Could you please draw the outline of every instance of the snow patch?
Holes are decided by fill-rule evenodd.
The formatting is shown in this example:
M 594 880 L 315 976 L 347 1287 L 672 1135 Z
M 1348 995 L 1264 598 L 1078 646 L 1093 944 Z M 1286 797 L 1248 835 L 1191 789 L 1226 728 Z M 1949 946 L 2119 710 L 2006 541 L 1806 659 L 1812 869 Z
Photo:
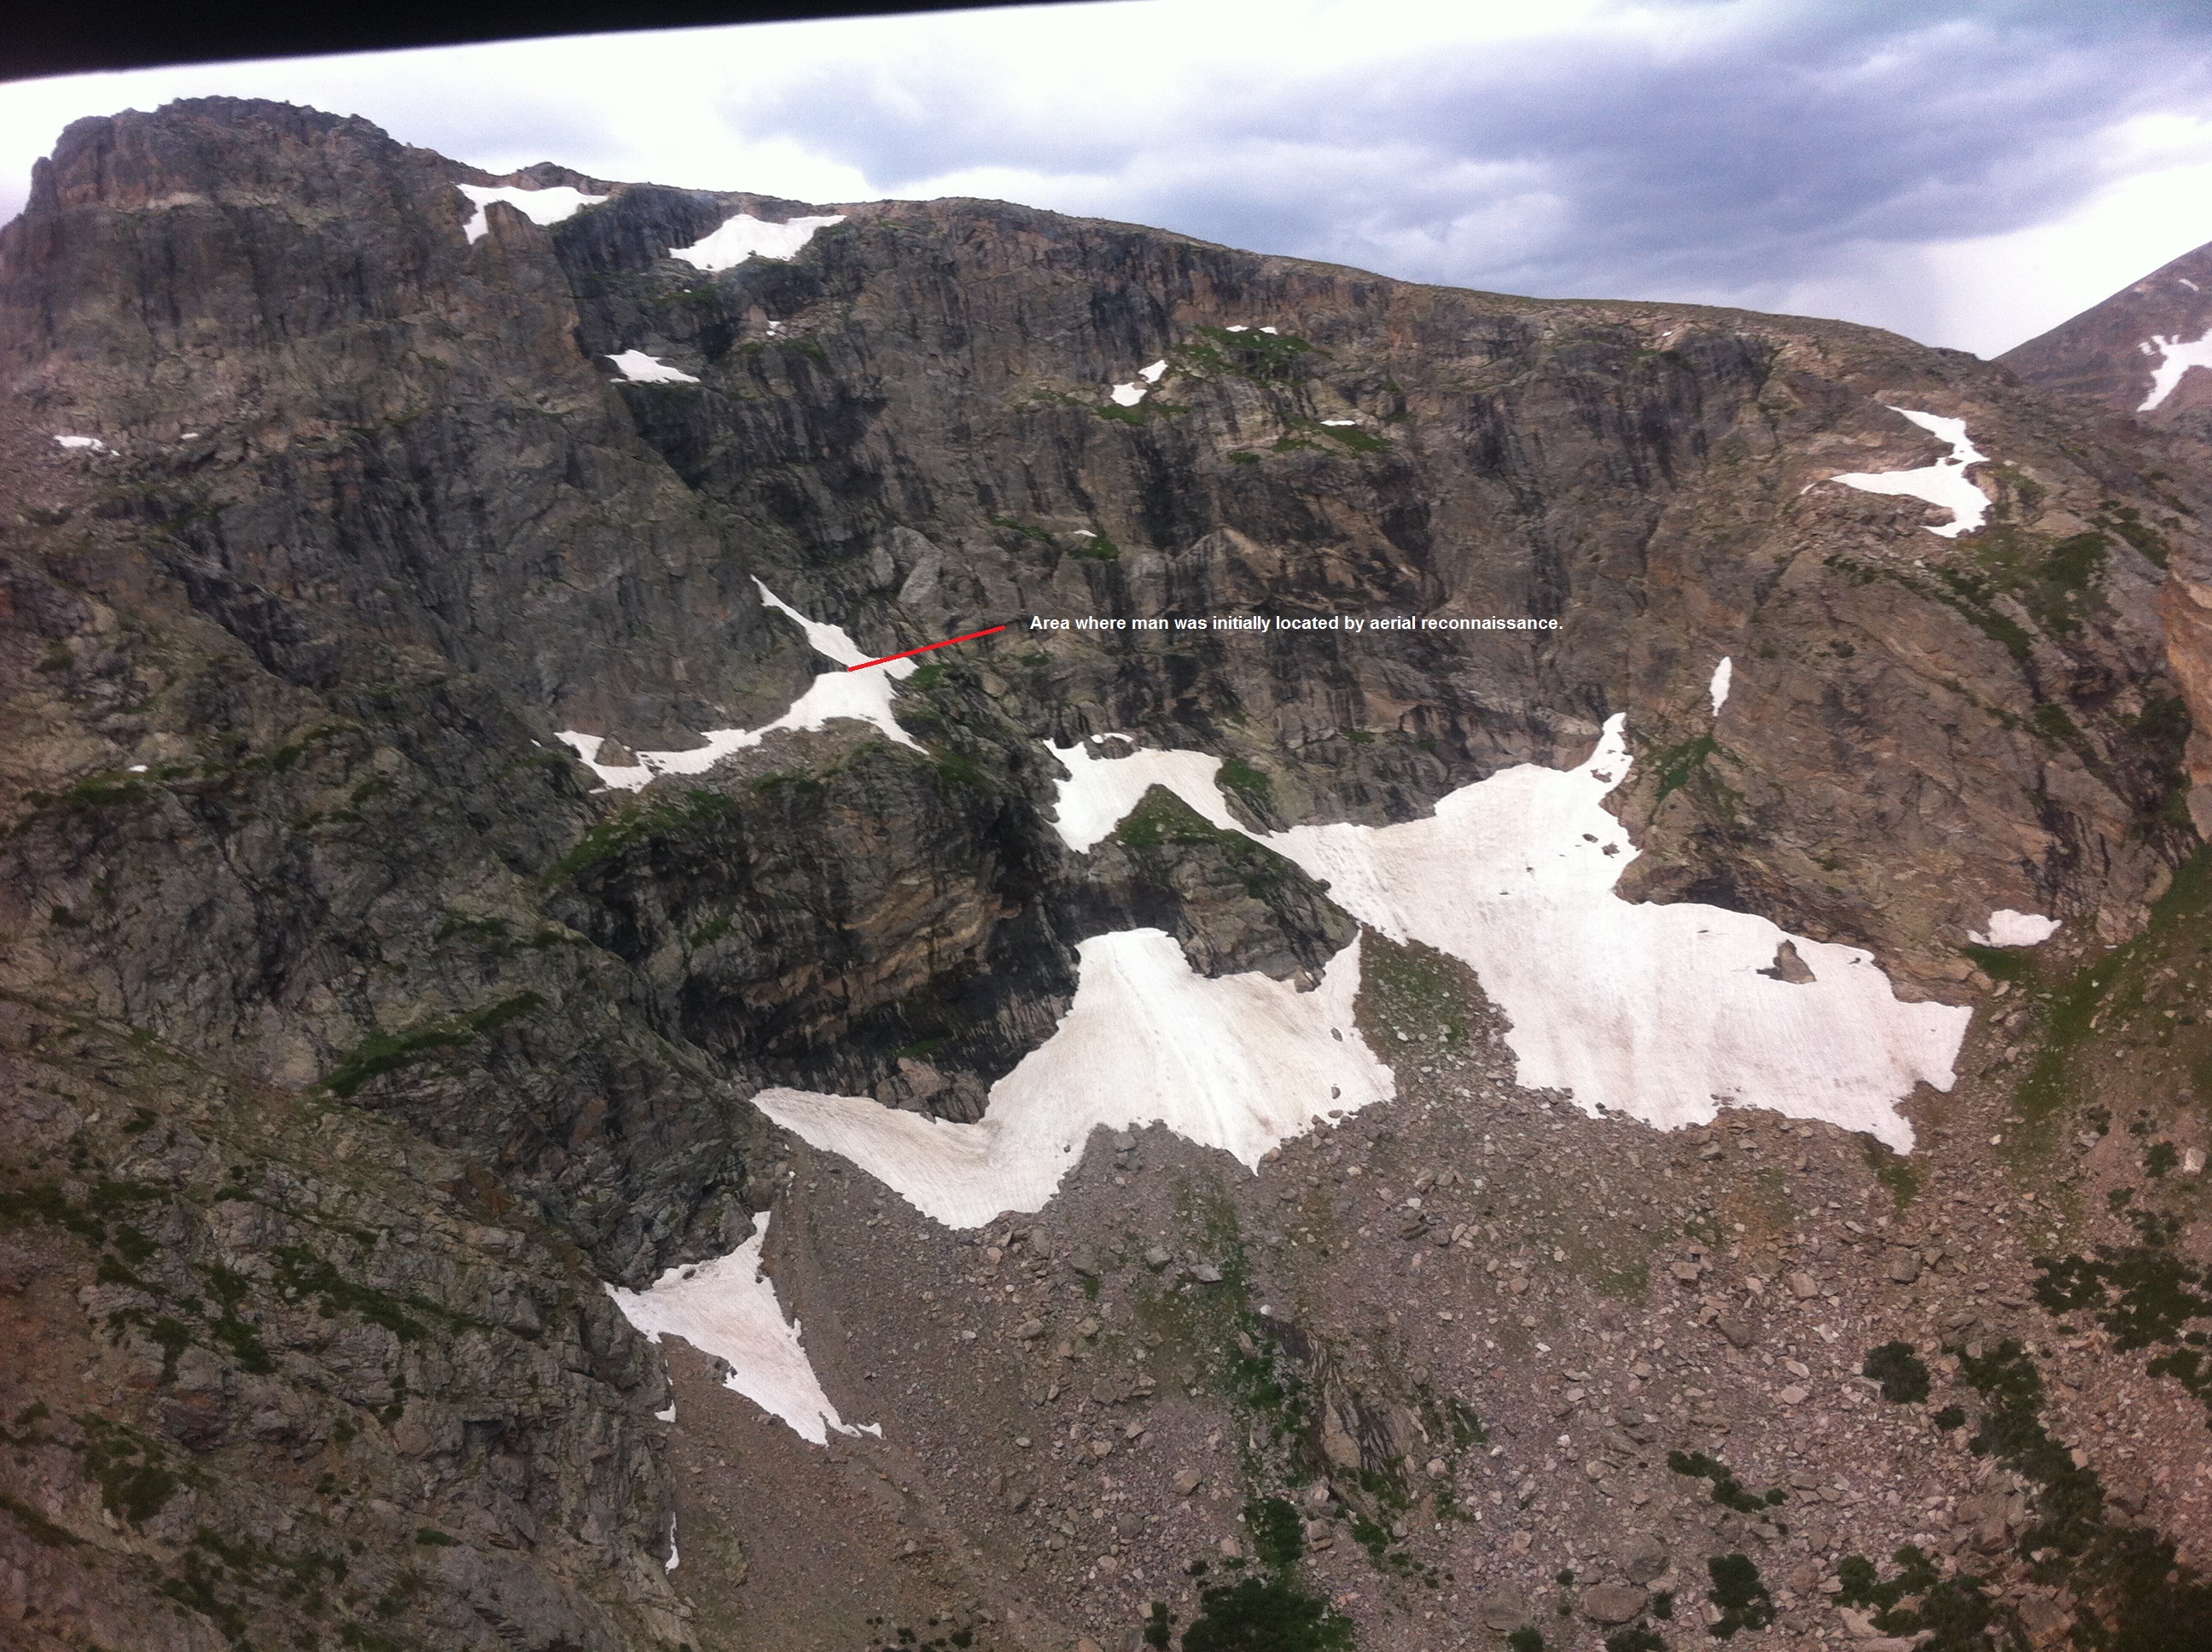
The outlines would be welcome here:
M 1723 657 L 1713 672 L 1709 689 L 1713 714 L 1718 716 L 1729 695 L 1732 677 L 1732 657 Z
M 613 362 L 626 380 L 639 382 L 665 382 L 701 383 L 700 380 L 662 361 L 658 358 L 640 350 L 633 349 L 617 355 L 611 354 L 605 358 Z
M 106 452 L 113 451 L 101 439 L 77 434 L 56 434 L 52 440 L 64 449 Z
M 1323 426 L 1335 428 L 1356 426 L 1358 422 L 1355 419 L 1343 418 L 1324 420 L 1321 422 Z
M 672 248 L 668 256 L 688 262 L 704 272 L 716 272 L 732 268 L 754 257 L 781 261 L 795 257 L 822 228 L 846 222 L 843 215 L 803 216 L 779 223 L 765 221 L 741 212 L 727 220 L 710 234 L 688 247 Z
M 1395 1095 L 1395 1077 L 1363 1042 L 1352 1018 L 1361 974 L 1358 939 L 1332 960 L 1319 987 L 1307 993 L 1256 973 L 1208 980 L 1193 970 L 1173 937 L 1153 928 L 1093 937 L 1079 944 L 1080 974 L 1074 999 L 1053 1036 L 992 1088 L 985 1116 L 975 1124 L 951 1124 L 861 1098 L 772 1088 L 752 1098 L 768 1116 L 820 1149 L 840 1154 L 951 1228 L 978 1228 L 1006 1211 L 1035 1212 L 1050 1200 L 1095 1128 L 1133 1128 L 1160 1122 L 1194 1143 L 1225 1151 L 1252 1169 L 1267 1150 L 1338 1112 L 1349 1113 Z
M 1969 932 L 1969 939 L 1977 944 L 1997 947 L 2027 947 L 2039 944 L 2057 931 L 2059 921 L 2045 915 L 2027 914 L 2009 909 L 2000 909 L 1991 913 L 1985 932 Z
M 1147 392 L 1149 386 L 1139 382 L 1132 381 L 1111 385 L 1109 394 L 1111 400 L 1120 406 L 1133 406 L 1141 402 Z
M 2144 354 L 2158 354 L 2162 359 L 2154 371 L 2152 388 L 2136 410 L 2140 412 L 2155 410 L 2171 395 L 2186 373 L 2192 367 L 2212 368 L 2212 329 L 2198 339 L 2185 343 L 2177 337 L 2154 336 L 2141 347 Z
M 677 1407 L 673 1400 L 665 1409 L 654 1412 L 655 1418 L 665 1424 L 672 1424 L 676 1421 Z
M 859 673 L 842 670 L 817 675 L 810 687 L 779 717 L 755 730 L 738 728 L 705 731 L 702 745 L 684 750 L 641 751 L 635 765 L 607 765 L 596 761 L 605 738 L 572 730 L 556 733 L 609 788 L 638 791 L 662 774 L 701 774 L 734 753 L 757 744 L 775 732 L 817 731 L 834 720 L 869 722 L 894 742 L 920 751 L 922 748 L 896 722 L 892 714 L 895 682 L 912 674 L 915 662 L 905 659 Z M 858 665 L 869 659 L 842 627 L 808 618 L 755 579 L 764 605 L 787 616 L 803 629 L 812 649 L 844 666 Z
M 1215 780 L 1221 759 L 1201 752 L 1144 750 L 1111 759 L 1095 755 L 1089 745 L 1113 738 L 1127 742 L 1127 735 L 1094 736 L 1091 742 L 1048 748 L 1068 772 L 1069 778 L 1058 783 L 1056 828 L 1064 841 L 1077 853 L 1086 853 L 1111 833 L 1153 785 L 1162 785 L 1219 829 L 1241 833 L 1248 830 L 1229 814 Z
M 507 202 L 539 226 L 549 226 L 564 221 L 585 206 L 605 201 L 607 195 L 586 195 L 571 186 L 561 185 L 540 189 L 515 186 L 483 186 L 464 184 L 455 185 L 477 209 L 464 227 L 465 238 L 472 243 L 488 233 L 488 205 L 494 201 Z
M 879 1424 L 860 1429 L 843 1422 L 810 1367 L 797 1321 L 786 1320 L 771 1282 L 760 1272 L 761 1253 L 770 1218 L 766 1212 L 756 1214 L 752 1236 L 730 1254 L 708 1263 L 672 1266 L 642 1293 L 610 1285 L 606 1288 L 620 1310 L 639 1332 L 655 1342 L 666 1333 L 682 1337 L 702 1352 L 721 1358 L 732 1368 L 723 1384 L 776 1416 L 811 1444 L 825 1445 L 830 1430 L 848 1436 L 880 1431 Z
M 1946 442 L 1953 449 L 1950 457 L 1914 470 L 1880 473 L 1850 473 L 1834 477 L 1830 480 L 1869 493 L 1911 496 L 1953 512 L 1954 520 L 1948 525 L 1929 526 L 1929 531 L 1950 538 L 1981 526 L 1989 507 L 1988 496 L 1964 474 L 1969 465 L 1987 461 L 1968 439 L 1964 421 L 1893 406 L 1891 410 Z
M 1468 963 L 1513 1025 L 1508 1038 L 1524 1086 L 1570 1090 L 1584 1110 L 1616 1109 L 1664 1128 L 1707 1122 L 1722 1105 L 1757 1106 L 1870 1133 L 1903 1151 L 1913 1133 L 1894 1108 L 1921 1081 L 1948 1090 L 1970 1009 L 1899 1001 L 1870 953 L 1791 935 L 1765 919 L 1702 905 L 1629 903 L 1613 888 L 1638 853 L 1602 802 L 1630 770 L 1621 716 L 1614 716 L 1589 761 L 1571 771 L 1519 765 L 1445 797 L 1429 818 L 1381 828 L 1336 823 L 1253 836 L 1330 886 L 1331 898 L 1360 922 L 1395 940 L 1419 940 Z M 1079 850 L 1101 840 L 1150 784 L 1163 784 L 1212 823 L 1237 831 L 1215 782 L 1218 760 L 1200 754 L 1143 751 L 1115 762 L 1054 747 L 1070 777 L 1060 784 L 1059 831 Z M 1815 979 L 1795 983 L 1766 974 L 1783 940 L 1790 940 Z
M 1139 370 L 1138 376 L 1148 385 L 1157 385 L 1167 370 L 1168 363 L 1164 359 L 1161 359 Z
M 672 1572 L 677 1569 L 679 1564 L 676 1517 L 672 1515 L 669 1538 L 670 1554 L 665 1564 L 665 1570 Z

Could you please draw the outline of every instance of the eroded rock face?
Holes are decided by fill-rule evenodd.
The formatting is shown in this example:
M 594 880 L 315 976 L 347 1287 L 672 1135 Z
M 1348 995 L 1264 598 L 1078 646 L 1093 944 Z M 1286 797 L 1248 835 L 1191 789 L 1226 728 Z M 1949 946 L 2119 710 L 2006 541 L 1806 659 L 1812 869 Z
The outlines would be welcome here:
M 666 1378 L 564 1242 L 464 1161 L 355 1109 L 253 1090 L 154 1042 L 86 1017 L 13 999 L 0 1005 L 0 1068 L 9 1136 L 0 1321 L 9 1346 L 0 1394 L 9 1424 L 10 1520 L 0 1546 L 0 1615 L 24 1646 L 273 1644 L 364 1629 L 454 1647 L 564 1644 L 611 1651 L 681 1637 L 681 1607 L 660 1564 L 673 1503 L 657 1452 Z
M 2185 254 L 2094 307 L 1998 358 L 2027 384 L 2130 417 L 2130 434 L 2152 451 L 2163 489 L 2159 507 L 2142 509 L 2117 500 L 2106 507 L 2105 525 L 2124 534 L 2171 572 L 2160 597 L 2170 659 L 2196 726 L 2186 753 L 2191 817 L 2199 833 L 2212 828 L 2212 748 L 2203 731 L 2212 723 L 2212 635 L 2208 635 L 2203 611 L 2212 604 L 2212 578 L 2198 535 L 2175 533 L 2212 468 L 2212 244 Z
M 1255 827 L 1405 820 L 1510 763 L 1578 762 L 1620 712 L 1638 760 L 1616 804 L 1644 852 L 1624 894 L 1754 909 L 1800 934 L 1869 946 L 1909 993 L 1966 995 L 1962 938 L 2000 907 L 2128 933 L 2195 837 L 2176 807 L 2200 656 L 2166 648 L 2199 610 L 2196 482 L 2157 470 L 2128 430 L 2058 408 L 2000 369 L 1856 327 L 1678 307 L 1534 301 L 1437 289 L 987 202 L 808 204 L 593 179 L 549 167 L 498 180 L 344 118 L 215 99 L 72 126 L 0 245 L 0 685 L 10 738 L 0 750 L 0 987 L 39 1018 L 210 1069 L 187 1086 L 135 1066 L 119 1081 L 156 1121 L 125 1140 L 87 1104 L 49 1140 L 21 1084 L 4 1096 L 12 1177 L 82 1176 L 73 1150 L 155 1187 L 175 1255 L 112 1303 L 125 1396 L 85 1401 L 243 1483 L 256 1465 L 323 1460 L 347 1411 L 380 1418 L 376 1484 L 432 1465 L 363 1543 L 466 1518 L 561 1549 L 542 1605 L 501 1610 L 539 1643 L 685 1638 L 656 1617 L 664 1502 L 636 1423 L 651 1361 L 594 1292 L 732 1246 L 775 1190 L 769 1129 L 743 1098 L 776 1083 L 963 1118 L 1066 1009 L 1080 942 L 1111 930 L 1165 930 L 1199 971 L 1312 981 L 1352 928 L 1311 878 L 1154 792 L 1133 825 L 1079 855 L 1053 829 L 1056 744 L 1103 732 L 1224 756 L 1231 807 Z M 773 720 L 827 666 L 755 584 L 884 654 L 1000 622 L 1014 629 L 906 678 L 893 708 L 912 748 L 848 721 L 769 739 L 710 773 L 611 796 L 556 738 L 581 730 L 647 751 Z M 372 1344 L 370 1304 L 416 1296 L 491 1327 L 471 1370 L 349 1398 L 319 1338 Z M 218 1196 L 273 1175 L 204 1135 L 246 1104 L 337 1117 L 317 1211 Z M 1893 407 L 1965 420 L 1990 524 L 1946 539 L 1942 510 L 1828 480 L 1929 464 L 1943 447 Z M 1547 629 L 1113 633 L 1029 629 L 1028 619 L 1235 614 L 1542 620 Z M 527 1242 L 491 1270 L 477 1240 L 333 1255 L 300 1224 L 434 1229 L 474 1199 L 514 1202 Z M 841 216 L 793 255 L 710 273 L 671 257 L 733 215 Z M 198 1278 L 226 1269 L 307 1363 L 256 1374 Z M 473 241 L 460 184 L 562 186 L 608 198 L 551 226 L 495 201 Z M 1414 1424 L 1346 1404 L 1334 1433 L 1346 1469 L 1407 1447 Z M 460 1622 L 507 1584 L 453 1573 L 424 1598 L 422 1632 Z M 309 1316 L 301 1245 L 361 1286 Z M 415 1186 L 395 1192 L 344 1169 L 397 1140 Z M 240 1532 L 306 1517 L 297 1486 L 240 1509 Z M 138 1160 L 173 1136 L 207 1158 L 165 1181 Z M 260 1434 L 240 1371 L 339 1396 L 270 1395 Z M 85 1504 L 58 1443 L 49 1519 Z M 100 1266 L 64 1221 L 52 1266 Z M 686 376 L 618 379 L 633 351 Z M 599 1568 L 617 1581 L 598 1606 L 569 1586 Z M 131 1619 L 82 1632 L 127 1644 Z

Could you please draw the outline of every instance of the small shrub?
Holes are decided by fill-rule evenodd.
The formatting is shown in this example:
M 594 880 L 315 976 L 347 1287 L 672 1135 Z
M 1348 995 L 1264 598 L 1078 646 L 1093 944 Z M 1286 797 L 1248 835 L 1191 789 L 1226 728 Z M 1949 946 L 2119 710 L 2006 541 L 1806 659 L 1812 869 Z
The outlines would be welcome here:
M 1869 1351 L 1863 1366 L 1863 1376 L 1880 1382 L 1882 1398 L 1893 1403 L 1916 1403 L 1926 1400 L 1931 1389 L 1929 1367 L 1916 1356 L 1912 1344 L 1893 1340 Z
M 1729 1638 L 1741 1630 L 1765 1628 L 1774 1621 L 1776 1609 L 1770 1593 L 1761 1581 L 1756 1564 L 1741 1552 L 1710 1558 L 1707 1564 L 1713 1585 L 1710 1599 L 1723 1611 L 1720 1621 L 1713 1625 L 1713 1634 L 1719 1638 Z
M 1279 1568 L 1294 1564 L 1304 1552 L 1303 1523 L 1294 1506 L 1283 1497 L 1267 1497 L 1251 1500 L 1244 1505 L 1244 1519 L 1252 1536 L 1255 1554 L 1265 1564 Z

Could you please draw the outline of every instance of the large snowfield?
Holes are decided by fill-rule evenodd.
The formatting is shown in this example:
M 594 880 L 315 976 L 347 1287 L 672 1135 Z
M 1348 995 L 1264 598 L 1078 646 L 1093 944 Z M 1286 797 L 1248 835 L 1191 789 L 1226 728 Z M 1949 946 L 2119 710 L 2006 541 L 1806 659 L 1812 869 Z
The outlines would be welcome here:
M 948 1123 L 864 1099 L 775 1088 L 753 1097 L 760 1109 L 818 1148 L 840 1153 L 948 1227 L 977 1228 L 1004 1212 L 1041 1210 L 1079 1159 L 1092 1130 L 1163 1124 L 1194 1143 L 1222 1150 L 1252 1169 L 1267 1150 L 1337 1111 L 1349 1112 L 1395 1095 L 1395 1077 L 1364 1044 L 1352 1018 L 1361 973 L 1357 940 L 1337 957 L 1312 992 L 1254 973 L 1209 980 L 1193 970 L 1173 937 L 1152 928 L 1095 937 L 1080 944 L 1080 983 L 1070 1008 L 1051 1037 L 991 1088 L 986 1117 L 974 1124 Z
M 1622 1114 L 1664 1129 L 1706 1122 L 1726 1107 L 1756 1107 L 1867 1133 L 1903 1152 L 1914 1137 L 1899 1107 L 1920 1083 L 1948 1090 L 1971 1009 L 1899 1000 L 1870 953 L 1790 934 L 1765 919 L 1706 905 L 1629 902 L 1615 889 L 1638 852 L 1603 801 L 1630 774 L 1625 715 L 1613 716 L 1585 762 L 1567 769 L 1520 764 L 1446 795 L 1425 818 L 1380 827 L 1337 823 L 1261 834 L 1237 821 L 1219 786 L 1220 759 L 1205 753 L 1141 749 L 1122 734 L 1048 749 L 1060 763 L 1054 824 L 1070 849 L 1087 854 L 1158 785 L 1220 829 L 1244 834 L 1299 865 L 1369 932 L 1431 946 L 1468 963 L 1511 1024 L 1506 1038 L 1523 1086 L 1564 1090 L 1585 1111 Z M 1140 928 L 1081 942 L 1077 993 L 1054 1034 L 993 1086 L 981 1121 L 952 1124 L 863 1098 L 770 1087 L 752 1098 L 765 1114 L 818 1149 L 842 1156 L 938 1221 L 963 1230 L 1048 1205 L 1094 1131 L 1159 1124 L 1252 1167 L 1275 1145 L 1395 1095 L 1395 1075 L 1365 1044 L 1353 1021 L 1362 946 L 1355 938 L 1310 992 L 1258 974 L 1204 978 L 1164 931 Z M 755 1277 L 759 1235 L 732 1257 L 617 1298 L 641 1329 L 676 1332 L 731 1361 L 737 1386 L 817 1443 L 836 1422 L 767 1285 Z M 697 773 L 770 732 L 857 715 L 911 746 L 890 715 L 896 666 L 824 675 L 783 715 L 758 731 L 715 731 L 693 751 L 644 753 L 635 768 L 596 764 L 599 737 L 562 734 L 611 787 L 641 787 L 659 773 Z M 802 627 L 817 651 L 847 665 L 866 658 L 842 629 L 807 618 L 762 586 L 763 600 Z M 1986 933 L 1996 944 L 2033 944 L 2050 920 L 2003 912 Z M 1715 714 L 1726 703 L 1732 671 L 1723 659 L 1710 684 Z M 1803 970 L 1784 966 L 1786 942 Z
M 1446 796 L 1427 818 L 1382 828 L 1336 823 L 1253 836 L 1330 886 L 1331 899 L 1365 926 L 1395 940 L 1419 940 L 1466 962 L 1514 1025 L 1508 1037 L 1523 1085 L 1570 1090 L 1585 1111 L 1605 1108 L 1665 1128 L 1708 1121 L 1722 1106 L 1755 1106 L 1868 1132 L 1902 1151 L 1913 1138 L 1897 1106 L 1920 1081 L 1948 1090 L 1969 1009 L 1899 1001 L 1869 953 L 1790 934 L 1765 919 L 1703 905 L 1630 903 L 1613 891 L 1637 852 L 1602 801 L 1629 774 L 1624 717 L 1613 717 L 1588 761 L 1568 771 L 1521 764 Z M 1240 831 L 1215 780 L 1219 760 L 1194 753 L 1139 750 L 1121 757 L 1055 749 L 1070 774 L 1060 786 L 1059 830 L 1071 847 L 1088 850 L 1152 784 L 1164 787 L 1217 826 Z M 1775 959 L 1785 940 L 1812 972 L 1810 982 L 1781 980 Z

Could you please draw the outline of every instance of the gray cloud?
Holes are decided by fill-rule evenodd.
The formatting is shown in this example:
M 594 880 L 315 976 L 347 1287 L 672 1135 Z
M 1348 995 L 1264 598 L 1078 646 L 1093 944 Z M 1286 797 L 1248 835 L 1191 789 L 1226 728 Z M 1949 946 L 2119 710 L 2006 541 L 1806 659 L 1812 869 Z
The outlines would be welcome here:
M 1134 96 L 1126 122 L 1036 112 L 988 62 L 923 53 L 893 66 L 831 64 L 732 108 L 731 118 L 751 135 L 785 134 L 856 167 L 886 191 L 905 193 L 963 170 L 1006 166 L 1060 179 L 1062 194 L 1099 211 L 1224 241 L 1380 267 L 1391 273 L 1540 295 L 1758 296 L 1833 270 L 1842 248 L 1998 234 L 2057 217 L 2109 180 L 2108 150 L 2095 139 L 2130 115 L 2212 105 L 2212 15 L 2201 8 L 2106 3 L 2100 4 L 1676 4 L 1677 34 L 1594 27 L 1472 49 L 1423 52 L 1287 79 L 1221 58 L 1178 94 Z
M 1534 30 L 1483 27 L 1530 15 L 1518 0 L 1164 0 L 526 43 L 283 64 L 211 65 L 0 87 L 0 216 L 18 205 L 28 166 L 67 118 L 205 93 L 276 96 L 368 116 L 404 139 L 499 167 L 547 158 L 597 174 L 827 199 L 949 192 L 987 193 L 1414 278 L 1542 295 L 1638 297 L 1816 309 L 1990 352 L 2050 325 L 2212 234 L 2212 10 L 2193 0 L 1565 0 Z M 2172 116 L 2146 142 L 2142 116 Z

